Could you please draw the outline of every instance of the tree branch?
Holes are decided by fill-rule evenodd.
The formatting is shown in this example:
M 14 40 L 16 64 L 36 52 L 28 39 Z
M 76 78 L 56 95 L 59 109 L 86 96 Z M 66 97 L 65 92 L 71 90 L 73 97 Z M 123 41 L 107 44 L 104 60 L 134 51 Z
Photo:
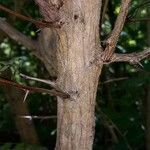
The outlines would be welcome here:
M 119 14 L 117 18 L 113 29 L 109 37 L 106 41 L 106 46 L 104 54 L 103 59 L 107 61 L 108 60 L 111 58 L 115 50 L 116 45 L 118 41 L 119 36 L 123 28 L 127 14 L 128 14 L 129 5 L 131 0 L 122 0 L 121 5 L 120 13 Z
M 34 19 L 30 17 L 25 16 L 16 12 L 5 7 L 0 4 L 0 10 L 6 11 L 5 12 L 10 14 L 11 15 L 16 17 L 24 21 L 28 21 L 33 23 L 34 24 L 38 27 L 49 27 L 53 26 L 52 23 L 52 22 L 43 21 L 39 21 Z
M 60 20 L 60 17 L 59 10 L 55 4 L 54 6 L 50 0 L 49 2 L 42 0 L 35 0 L 35 2 L 39 7 L 41 13 L 45 21 L 50 22 L 56 22 Z
M 62 92 L 63 94 L 63 91 L 58 87 L 56 82 L 54 81 L 42 79 L 28 76 L 21 73 L 20 72 L 20 76 L 24 77 L 23 78 L 35 81 L 39 82 L 44 83 L 50 86 L 56 90 Z
M 98 65 L 103 63 L 104 64 L 109 64 L 115 62 L 129 62 L 131 64 L 140 64 L 141 66 L 140 62 L 141 60 L 146 58 L 150 56 L 150 48 L 148 48 L 148 49 L 141 52 L 126 54 L 122 54 L 114 53 L 110 59 L 106 61 L 106 60 L 103 59 L 103 53 L 99 53 L 95 59 L 92 63 L 93 64 L 94 64 Z
M 113 55 L 110 62 L 128 62 L 132 64 L 139 64 L 141 60 L 150 56 L 150 48 L 141 52 L 128 54 L 116 54 L 118 53 L 113 54 Z
M 5 85 L 14 86 L 25 91 L 29 91 L 31 94 L 31 92 L 34 93 L 34 92 L 41 93 L 46 93 L 52 96 L 57 96 L 61 97 L 66 98 L 70 97 L 69 94 L 52 89 L 54 90 L 43 89 L 45 88 L 32 87 L 19 84 L 10 80 L 5 79 L 1 77 L 0 80 L 0 84 Z
M 19 116 L 19 118 L 26 119 L 30 119 L 28 120 L 35 119 L 39 119 L 43 120 L 48 119 L 57 119 L 57 116 L 29 116 L 25 115 L 23 116 Z
M 35 41 L 26 36 L 17 30 L 9 24 L 2 18 L 0 18 L 0 29 L 4 32 L 11 38 L 16 41 L 19 42 L 29 49 L 30 49 L 34 50 L 39 48 L 38 44 L 39 43 Z
M 113 82 L 124 80 L 129 78 L 127 77 L 122 77 L 120 78 L 116 78 L 107 80 L 101 83 L 102 84 L 107 84 Z
M 32 80 L 44 83 L 49 85 L 54 88 L 56 87 L 56 82 L 50 81 L 51 80 L 42 79 L 34 77 L 28 76 L 24 74 L 20 73 L 20 76 L 26 79 Z
M 99 53 L 95 58 L 93 62 L 91 63 L 99 64 L 103 63 L 104 64 L 108 64 L 114 62 L 128 62 L 132 64 L 140 64 L 140 61 L 145 58 L 150 56 L 150 48 L 144 51 L 136 53 L 126 54 L 120 54 L 114 53 L 115 49 L 119 36 L 121 32 L 126 19 L 129 7 L 130 1 L 132 0 L 122 0 L 121 9 L 119 14 L 115 23 L 114 30 L 113 28 L 112 32 L 109 37 L 106 41 L 106 47 L 104 51 Z
M 108 4 L 109 0 L 104 0 L 103 2 L 103 6 L 101 18 L 101 24 L 102 24 L 105 16 Z
M 40 12 L 44 19 L 44 21 L 50 23 L 52 26 L 53 24 L 53 27 L 61 28 L 61 26 L 63 23 L 64 22 L 60 21 L 61 19 L 59 10 L 61 6 L 62 8 L 63 3 L 60 2 L 60 5 L 57 5 L 53 4 L 50 0 L 49 2 L 42 0 L 35 0 L 35 3 L 39 6 Z

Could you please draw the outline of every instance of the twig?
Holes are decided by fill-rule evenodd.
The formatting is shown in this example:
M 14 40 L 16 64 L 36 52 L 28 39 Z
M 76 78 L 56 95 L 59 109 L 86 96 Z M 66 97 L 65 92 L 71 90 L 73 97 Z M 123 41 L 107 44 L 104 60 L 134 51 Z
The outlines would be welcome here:
M 36 26 L 41 28 L 42 27 L 48 27 L 52 26 L 52 23 L 48 22 L 44 21 L 46 22 L 36 20 L 30 17 L 25 16 L 16 12 L 5 7 L 0 4 L 0 10 L 2 10 L 20 19 L 24 21 L 27 21 L 31 22 L 36 25 Z
M 128 77 L 123 77 L 121 78 L 117 78 L 108 80 L 103 82 L 102 84 L 105 84 L 118 81 L 128 79 Z
M 120 13 L 119 14 L 117 18 L 113 29 L 109 37 L 106 41 L 106 45 L 107 43 L 103 56 L 103 60 L 107 61 L 108 60 L 111 58 L 115 50 L 116 45 L 118 41 L 119 36 L 121 32 L 125 22 L 127 14 L 128 14 L 129 5 L 131 0 L 122 0 L 121 5 Z
M 10 80 L 7 80 L 3 78 L 0 78 L 0 84 L 5 85 L 14 86 L 18 88 L 23 90 L 27 90 L 33 93 L 35 92 L 40 93 L 46 93 L 52 96 L 57 96 L 65 98 L 69 98 L 71 96 L 69 94 L 55 90 L 54 89 L 50 90 L 42 88 L 34 87 L 27 86 L 19 84 Z
M 32 80 L 44 83 L 49 85 L 54 88 L 56 88 L 56 82 L 50 81 L 51 80 L 42 79 L 34 77 L 33 77 L 20 73 L 20 76 L 26 79 Z
M 150 55 L 150 48 L 148 48 L 148 49 L 141 52 L 126 54 L 122 54 L 114 53 L 108 61 L 107 61 L 103 59 L 103 55 L 101 54 L 97 55 L 97 59 L 96 57 L 95 60 L 92 62 L 95 63 L 97 65 L 101 64 L 101 63 L 105 64 L 109 64 L 115 62 L 129 62 L 131 64 L 137 64 L 141 66 L 143 65 L 139 62 L 142 60 L 149 57 Z
M 43 119 L 41 120 L 48 119 L 56 119 L 58 117 L 56 116 L 32 116 L 22 115 L 24 116 L 19 116 L 19 118 L 26 119 L 31 119 L 29 120 L 34 119 Z
M 128 62 L 132 64 L 139 64 L 141 60 L 150 56 L 150 48 L 141 52 L 128 54 L 119 54 L 115 53 L 111 59 L 110 63 L 111 62 Z
M 44 83 L 50 86 L 56 90 L 62 92 L 64 92 L 57 86 L 56 82 L 44 79 L 37 78 L 25 75 L 21 73 L 20 72 L 20 76 L 21 76 L 26 79 L 33 80 L 39 82 Z
M 108 4 L 109 0 L 104 0 L 103 2 L 103 6 L 101 18 L 101 24 L 102 24 L 105 16 Z

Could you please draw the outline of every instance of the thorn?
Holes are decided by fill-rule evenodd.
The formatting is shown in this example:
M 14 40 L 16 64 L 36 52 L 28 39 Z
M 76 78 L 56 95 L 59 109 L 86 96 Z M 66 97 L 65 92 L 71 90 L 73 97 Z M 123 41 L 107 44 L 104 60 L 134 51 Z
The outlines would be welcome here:
M 143 69 L 144 67 L 141 62 L 138 62 L 138 65 L 142 67 Z
M 20 118 L 29 119 L 31 121 L 32 120 L 32 116 L 19 116 Z
M 26 92 L 23 100 L 23 104 L 25 102 L 28 95 L 30 91 L 28 90 L 24 91 Z
M 37 33 L 41 31 L 41 28 L 36 31 L 35 32 Z

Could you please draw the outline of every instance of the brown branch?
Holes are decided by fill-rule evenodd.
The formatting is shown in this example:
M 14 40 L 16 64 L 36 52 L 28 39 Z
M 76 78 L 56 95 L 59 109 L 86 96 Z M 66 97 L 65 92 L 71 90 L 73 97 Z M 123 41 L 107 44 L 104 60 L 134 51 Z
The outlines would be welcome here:
M 108 4 L 109 0 L 104 0 L 103 2 L 103 6 L 101 18 L 101 24 L 102 24 L 105 16 Z
M 129 5 L 131 0 L 122 0 L 121 5 L 120 13 L 119 14 L 117 18 L 113 29 L 109 37 L 106 42 L 106 46 L 105 51 L 103 58 L 105 61 L 109 60 L 112 56 L 115 50 L 116 45 L 118 41 L 119 36 L 123 28 L 127 14 L 128 14 Z
M 36 26 L 41 28 L 42 27 L 51 27 L 52 25 L 52 23 L 51 22 L 41 21 L 36 20 L 30 17 L 25 16 L 16 12 L 5 7 L 0 4 L 0 10 L 2 10 L 6 12 L 7 13 L 11 14 L 11 15 L 16 17 L 24 21 L 28 21 L 31 22 L 36 25 Z
M 64 22 L 60 21 L 61 19 L 59 10 L 60 8 L 63 4 L 62 2 L 62 5 L 60 1 L 60 5 L 56 5 L 54 4 L 50 1 L 48 2 L 44 0 L 35 0 L 35 3 L 39 6 L 40 12 L 43 17 L 45 22 L 50 23 L 51 26 L 58 28 L 60 28 L 63 23 Z
M 5 21 L 4 19 L 0 18 L 0 29 L 4 32 L 11 38 L 16 41 L 19 42 L 29 49 L 33 49 L 31 50 L 37 49 L 39 48 L 38 43 L 35 41 L 26 36 L 17 30 Z
M 118 78 L 110 79 L 106 81 L 102 82 L 102 84 L 107 84 L 113 82 L 124 80 L 129 78 L 127 77 L 120 77 L 122 78 Z
M 42 79 L 34 77 L 28 76 L 24 74 L 20 73 L 20 76 L 26 79 L 32 80 L 44 83 L 49 85 L 54 88 L 56 87 L 56 82 L 44 79 Z
M 52 2 L 50 1 L 48 2 L 44 0 L 35 0 L 35 2 L 39 7 L 41 13 L 45 21 L 50 22 L 56 22 L 60 20 L 60 16 L 59 11 L 56 5 L 52 4 Z
M 128 62 L 132 64 L 140 64 L 140 62 L 141 60 L 150 56 L 150 48 L 141 52 L 128 54 L 119 54 L 115 53 L 112 57 L 110 61 L 111 62 Z
M 27 79 L 39 82 L 44 83 L 50 86 L 56 90 L 59 91 L 63 93 L 64 91 L 61 90 L 58 86 L 56 82 L 54 81 L 43 79 L 33 77 L 25 75 L 21 73 L 20 72 L 20 76 L 26 79 Z
M 93 64 L 94 64 L 98 65 L 103 63 L 104 64 L 109 64 L 115 62 L 129 62 L 131 64 L 139 64 L 141 67 L 140 61 L 146 58 L 150 57 L 150 48 L 148 48 L 148 49 L 141 52 L 126 54 L 122 54 L 114 53 L 111 58 L 110 57 L 108 61 L 107 59 L 107 61 L 103 59 L 103 55 L 104 57 L 103 53 L 99 53 L 92 63 Z
M 31 92 L 29 93 L 35 93 L 33 92 L 42 93 L 46 93 L 52 96 L 57 96 L 65 98 L 68 98 L 69 96 L 69 94 L 52 89 L 54 90 L 43 89 L 45 88 L 32 87 L 19 84 L 10 80 L 4 79 L 5 78 L 0 78 L 0 84 L 4 85 L 13 86 L 23 90 L 27 91 L 27 90 Z
M 129 54 L 120 54 L 114 53 L 115 49 L 118 39 L 123 27 L 128 12 L 129 6 L 131 0 L 122 0 L 121 9 L 116 21 L 114 28 L 112 31 L 112 32 L 106 42 L 106 47 L 104 51 L 99 53 L 97 55 L 92 63 L 97 64 L 102 64 L 100 63 L 107 64 L 114 62 L 128 62 L 132 64 L 140 64 L 140 61 L 145 58 L 149 56 L 150 54 L 150 49 L 147 50 L 142 52 Z

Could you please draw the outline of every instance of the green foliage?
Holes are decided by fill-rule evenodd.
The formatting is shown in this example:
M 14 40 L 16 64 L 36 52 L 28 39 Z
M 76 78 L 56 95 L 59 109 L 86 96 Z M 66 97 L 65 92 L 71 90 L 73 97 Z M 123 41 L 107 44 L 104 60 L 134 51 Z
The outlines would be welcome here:
M 4 145 L 0 147 L 1 150 L 47 150 L 49 149 L 39 146 L 26 144 L 24 143 L 15 144 L 9 143 L 8 143 L 4 144 Z

